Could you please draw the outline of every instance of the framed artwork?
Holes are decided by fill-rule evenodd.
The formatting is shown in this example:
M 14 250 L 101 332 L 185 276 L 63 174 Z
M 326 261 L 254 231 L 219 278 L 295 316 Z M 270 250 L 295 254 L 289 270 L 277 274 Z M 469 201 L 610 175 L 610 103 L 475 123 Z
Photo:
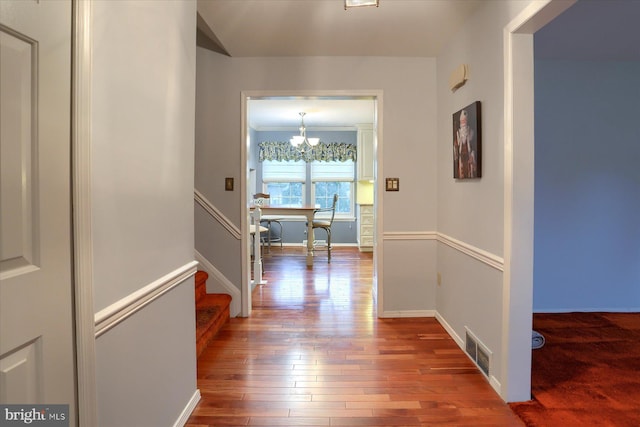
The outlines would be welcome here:
M 454 179 L 472 179 L 481 177 L 481 106 L 480 101 L 476 101 L 453 114 L 453 173 Z

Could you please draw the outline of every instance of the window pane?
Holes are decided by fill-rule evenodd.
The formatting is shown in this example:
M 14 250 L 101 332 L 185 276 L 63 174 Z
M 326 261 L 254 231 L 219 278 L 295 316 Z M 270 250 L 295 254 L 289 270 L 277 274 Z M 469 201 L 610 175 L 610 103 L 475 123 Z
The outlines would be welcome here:
M 264 184 L 266 193 L 270 194 L 270 204 L 275 205 L 303 206 L 303 184 L 299 182 L 269 182 Z
M 336 215 L 351 215 L 353 203 L 352 198 L 352 182 L 323 181 L 321 182 L 315 182 L 315 199 L 314 203 L 321 208 L 331 208 L 334 194 L 338 194 L 339 198 L 336 208 Z

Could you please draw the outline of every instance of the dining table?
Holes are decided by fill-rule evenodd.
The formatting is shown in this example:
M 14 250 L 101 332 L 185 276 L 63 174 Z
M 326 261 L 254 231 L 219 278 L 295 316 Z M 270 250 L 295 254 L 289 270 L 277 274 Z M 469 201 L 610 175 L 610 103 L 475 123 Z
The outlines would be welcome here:
M 319 208 L 312 205 L 294 206 L 288 205 L 264 206 L 255 205 L 250 208 L 250 212 L 252 223 L 249 227 L 252 227 L 251 231 L 255 234 L 255 225 L 260 223 L 260 219 L 262 215 L 275 215 L 285 217 L 305 217 L 307 224 L 307 242 L 306 265 L 313 268 L 314 246 L 313 217 L 315 213 Z M 262 275 L 262 262 L 260 238 L 253 238 L 254 255 L 254 278 L 252 282 L 255 284 L 267 284 Z
M 320 208 L 314 205 L 304 205 L 300 206 L 290 205 L 264 205 L 262 206 L 255 206 L 261 208 L 256 210 L 260 216 L 264 215 L 288 217 L 305 217 L 307 224 L 307 241 L 306 266 L 313 267 L 314 250 L 314 243 L 313 220 L 315 212 Z M 257 218 L 257 223 L 259 223 L 259 218 Z

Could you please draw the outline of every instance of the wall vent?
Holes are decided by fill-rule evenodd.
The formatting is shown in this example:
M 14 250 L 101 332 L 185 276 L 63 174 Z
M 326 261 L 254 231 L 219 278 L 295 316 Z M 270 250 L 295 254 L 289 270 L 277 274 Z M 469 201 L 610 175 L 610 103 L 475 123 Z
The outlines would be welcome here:
M 489 377 L 492 353 L 465 325 L 465 351 L 471 359 L 487 377 Z

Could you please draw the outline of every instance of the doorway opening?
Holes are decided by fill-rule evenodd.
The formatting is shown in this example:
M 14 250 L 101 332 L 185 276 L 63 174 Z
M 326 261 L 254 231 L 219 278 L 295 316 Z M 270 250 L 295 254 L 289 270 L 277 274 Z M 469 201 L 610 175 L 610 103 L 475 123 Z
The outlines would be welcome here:
M 504 32 L 504 105 L 505 115 L 504 138 L 504 170 L 505 174 L 504 203 L 504 268 L 503 281 L 505 291 L 503 305 L 503 360 L 501 397 L 508 402 L 525 401 L 531 398 L 531 346 L 533 271 L 533 231 L 534 173 L 533 164 L 535 139 L 533 130 L 534 122 L 533 59 L 533 34 L 570 6 L 573 2 L 552 1 L 547 3 L 535 4 L 525 9 L 506 26 Z
M 255 284 L 259 283 L 261 277 L 252 277 L 251 248 L 253 240 L 249 232 L 251 221 L 251 206 L 254 194 L 264 192 L 269 188 L 262 175 L 262 165 L 259 159 L 259 143 L 267 141 L 285 143 L 295 134 L 300 134 L 300 113 L 304 113 L 304 126 L 309 137 L 320 136 L 322 143 L 326 142 L 342 144 L 344 139 L 356 149 L 361 128 L 369 129 L 371 148 L 369 159 L 371 176 L 360 176 L 360 155 L 357 151 L 353 165 L 353 181 L 339 184 L 343 193 L 340 219 L 333 225 L 338 225 L 332 233 L 332 243 L 357 245 L 360 238 L 358 232 L 360 204 L 367 204 L 373 212 L 372 236 L 369 242 L 374 258 L 374 268 L 372 280 L 372 292 L 379 308 L 383 302 L 377 296 L 382 294 L 377 266 L 381 265 L 381 247 L 377 242 L 381 227 L 381 217 L 374 214 L 381 211 L 381 198 L 377 193 L 376 177 L 381 173 L 381 127 L 382 93 L 374 91 L 363 92 L 324 91 L 284 93 L 283 92 L 242 92 L 241 109 L 242 136 L 241 161 L 245 168 L 241 178 L 242 210 L 241 214 L 242 246 L 245 250 L 242 261 L 242 281 L 241 316 L 248 317 L 252 311 L 251 293 Z M 312 165 L 302 165 L 304 179 L 297 177 L 296 191 L 297 203 L 315 206 L 322 197 L 321 188 L 316 180 L 310 178 Z M 303 220 L 286 223 L 280 243 L 287 245 L 302 245 L 307 233 Z M 315 262 L 326 262 L 325 257 L 315 257 Z M 307 268 L 313 268 L 307 257 Z M 282 203 L 273 199 L 271 204 Z

